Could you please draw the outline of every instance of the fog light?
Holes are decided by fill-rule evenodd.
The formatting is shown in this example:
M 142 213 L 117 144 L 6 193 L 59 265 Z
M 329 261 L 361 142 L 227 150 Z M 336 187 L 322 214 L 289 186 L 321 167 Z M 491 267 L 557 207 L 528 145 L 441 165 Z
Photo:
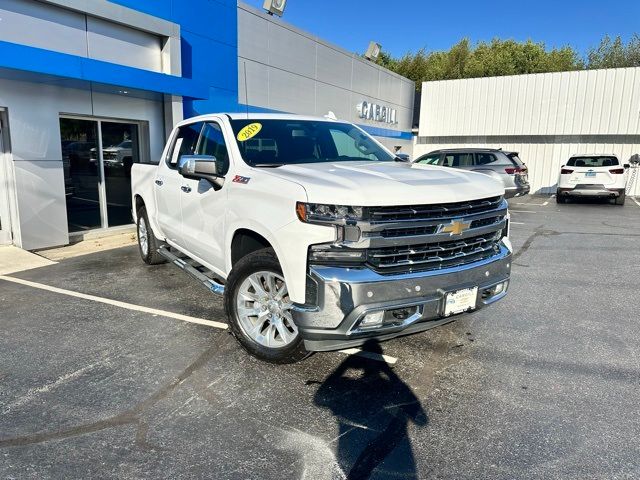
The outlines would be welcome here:
M 359 328 L 377 328 L 381 326 L 383 322 L 384 316 L 384 311 L 379 311 L 366 314 L 359 324 Z
M 496 285 L 493 295 L 497 295 L 505 291 L 507 291 L 506 290 L 508 286 L 508 281 Z

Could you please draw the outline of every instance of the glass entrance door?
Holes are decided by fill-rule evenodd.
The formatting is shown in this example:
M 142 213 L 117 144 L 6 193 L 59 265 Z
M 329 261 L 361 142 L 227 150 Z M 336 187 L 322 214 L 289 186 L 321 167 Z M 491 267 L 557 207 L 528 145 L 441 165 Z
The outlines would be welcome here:
M 98 151 L 98 126 L 96 121 L 62 118 L 60 123 L 62 151 L 68 227 L 70 232 L 82 231 L 102 227 L 102 220 L 99 189 L 100 185 L 100 165 Z
M 118 226 L 132 223 L 131 208 L 131 170 L 133 163 L 140 163 L 139 134 L 138 124 L 134 124 L 110 122 L 101 122 L 102 155 L 103 159 L 106 203 L 106 210 L 108 226 Z
M 131 168 L 134 163 L 140 163 L 140 131 L 139 124 L 102 120 L 71 118 L 60 118 L 60 124 L 68 223 L 69 232 L 73 232 L 131 224 Z

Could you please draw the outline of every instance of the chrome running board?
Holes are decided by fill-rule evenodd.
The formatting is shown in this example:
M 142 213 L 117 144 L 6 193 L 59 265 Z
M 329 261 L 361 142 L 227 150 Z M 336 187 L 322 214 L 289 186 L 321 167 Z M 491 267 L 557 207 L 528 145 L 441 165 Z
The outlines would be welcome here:
M 201 270 L 187 262 L 184 258 L 180 258 L 173 253 L 169 251 L 168 247 L 164 246 L 158 249 L 159 254 L 170 262 L 177 266 L 196 279 L 212 292 L 217 295 L 224 295 L 225 286 L 216 279 L 213 278 L 206 275 L 202 270 L 206 271 L 203 266 Z

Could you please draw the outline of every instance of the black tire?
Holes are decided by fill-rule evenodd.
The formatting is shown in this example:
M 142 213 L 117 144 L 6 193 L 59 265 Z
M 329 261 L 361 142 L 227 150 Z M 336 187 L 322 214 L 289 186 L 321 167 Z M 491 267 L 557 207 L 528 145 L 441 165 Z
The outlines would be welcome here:
M 559 204 L 565 204 L 566 202 L 566 198 L 560 195 L 560 193 L 557 193 L 556 196 L 556 203 Z
M 241 326 L 237 310 L 236 299 L 242 283 L 252 274 L 263 271 L 272 272 L 283 277 L 282 269 L 272 248 L 265 248 L 252 253 L 239 260 L 230 273 L 227 279 L 224 298 L 225 308 L 229 323 L 230 331 L 246 351 L 257 358 L 270 363 L 281 364 L 288 364 L 300 361 L 307 357 L 310 353 L 305 349 L 303 340 L 299 332 L 293 342 L 286 346 L 275 348 L 266 347 L 250 337 Z
M 139 252 L 142 259 L 147 265 L 155 265 L 165 263 L 166 259 L 159 254 L 157 250 L 161 244 L 155 236 L 150 226 L 145 206 L 138 211 L 137 231 Z M 144 242 L 141 241 L 141 229 L 143 232 L 142 236 L 146 238 L 146 253 L 145 251 Z
M 625 197 L 626 197 L 625 193 L 621 193 L 615 200 L 615 204 L 621 206 L 623 206 L 625 203 Z

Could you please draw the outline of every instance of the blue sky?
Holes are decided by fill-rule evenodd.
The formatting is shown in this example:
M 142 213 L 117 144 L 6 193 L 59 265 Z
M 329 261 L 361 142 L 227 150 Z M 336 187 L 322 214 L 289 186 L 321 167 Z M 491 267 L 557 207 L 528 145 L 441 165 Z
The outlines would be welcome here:
M 501 0 L 330 0 L 288 0 L 284 20 L 353 52 L 364 53 L 370 40 L 375 40 L 383 45 L 383 49 L 396 56 L 425 47 L 429 50 L 445 50 L 464 37 L 469 37 L 472 41 L 489 40 L 496 36 L 507 39 L 543 41 L 549 46 L 573 45 L 582 55 L 591 47 L 597 45 L 604 34 L 612 36 L 620 35 L 626 40 L 635 32 L 640 32 L 640 0 L 541 0 L 533 1 Z M 261 8 L 264 0 L 243 0 L 248 4 Z

